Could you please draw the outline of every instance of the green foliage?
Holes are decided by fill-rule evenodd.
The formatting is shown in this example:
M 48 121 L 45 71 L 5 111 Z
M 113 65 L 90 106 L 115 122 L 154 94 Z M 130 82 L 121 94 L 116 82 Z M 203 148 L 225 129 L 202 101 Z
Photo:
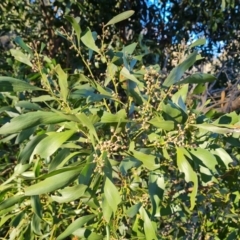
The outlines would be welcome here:
M 78 20 L 71 17 L 65 17 L 72 25 L 72 34 L 62 30 L 61 34 L 69 43 L 83 64 L 82 70 L 66 69 L 42 53 L 32 49 L 33 55 L 23 40 L 18 39 L 21 50 L 11 52 L 14 59 L 22 63 L 14 63 L 19 72 L 27 70 L 28 76 L 22 80 L 11 77 L 0 77 L 1 101 L 1 146 L 0 225 L 2 238 L 19 239 L 67 239 L 72 236 L 81 239 L 229 239 L 239 235 L 239 128 L 240 116 L 235 112 L 219 116 L 213 113 L 209 118 L 197 109 L 198 99 L 188 103 L 189 88 L 194 84 L 199 85 L 216 80 L 212 75 L 200 73 L 187 77 L 183 74 L 201 57 L 196 51 L 191 52 L 194 44 L 185 50 L 183 61 L 176 66 L 167 77 L 158 65 L 144 66 L 142 60 L 144 54 L 136 42 L 118 49 L 105 41 L 106 31 L 100 37 L 101 43 L 97 42 L 96 34 L 88 27 L 82 31 L 77 24 Z M 104 27 L 121 21 L 131 16 L 132 12 L 127 11 L 111 19 Z M 203 44 L 202 40 L 195 44 Z

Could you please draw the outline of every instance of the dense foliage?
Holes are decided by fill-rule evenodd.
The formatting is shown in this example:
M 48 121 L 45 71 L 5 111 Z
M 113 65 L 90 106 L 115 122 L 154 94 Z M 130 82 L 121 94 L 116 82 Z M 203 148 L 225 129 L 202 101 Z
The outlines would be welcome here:
M 160 48 L 159 52 L 154 54 L 154 62 L 149 55 L 153 53 L 143 32 L 127 39 L 118 34 L 125 28 L 129 18 L 134 19 L 134 11 L 130 10 L 118 15 L 122 8 L 135 10 L 143 5 L 144 1 L 119 2 L 116 8 L 110 7 L 115 1 L 105 1 L 105 5 L 98 4 L 101 1 L 80 1 L 75 5 L 74 1 L 54 1 L 54 9 L 44 1 L 31 3 L 16 1 L 15 10 L 22 13 L 40 11 L 51 14 L 41 15 L 49 18 L 49 25 L 43 25 L 45 18 L 37 25 L 32 24 L 32 16 L 41 17 L 36 14 L 24 15 L 25 21 L 4 21 L 5 27 L 9 26 L 23 32 L 17 36 L 13 35 L 15 47 L 7 51 L 3 48 L 0 82 L 1 99 L 0 118 L 1 122 L 0 135 L 1 172 L 0 177 L 0 238 L 5 239 L 214 239 L 236 239 L 239 234 L 239 204 L 240 118 L 237 110 L 238 102 L 233 101 L 226 103 L 225 91 L 221 91 L 220 103 L 216 103 L 206 92 L 219 82 L 219 75 L 193 71 L 194 67 L 198 67 L 203 57 L 198 51 L 201 46 L 206 45 L 205 39 L 201 38 L 188 46 L 184 41 L 174 46 L 178 49 L 175 66 L 169 72 L 158 59 L 168 47 Z M 100 11 L 96 11 L 96 7 L 103 8 L 107 6 L 113 11 L 103 16 Z M 226 87 L 227 89 L 239 89 L 237 79 Z M 77 12 L 87 8 L 84 18 L 78 18 Z M 10 8 L 13 1 L 5 1 L 0 7 Z M 29 32 L 25 32 L 29 18 Z M 4 9 L 1 18 L 7 17 Z M 231 5 L 225 4 L 226 11 Z

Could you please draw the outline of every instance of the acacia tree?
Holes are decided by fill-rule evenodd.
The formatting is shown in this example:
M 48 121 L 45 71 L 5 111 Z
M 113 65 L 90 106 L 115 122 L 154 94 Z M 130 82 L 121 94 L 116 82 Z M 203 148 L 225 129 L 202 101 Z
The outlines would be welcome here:
M 106 1 L 104 6 L 89 2 L 55 1 L 35 10 L 50 13 L 52 24 L 55 20 L 61 25 L 55 25 L 51 28 L 44 26 L 44 19 L 40 25 L 49 43 L 52 35 L 53 45 L 44 48 L 44 38 L 38 38 L 33 28 L 33 45 L 27 46 L 28 36 L 23 34 L 23 38 L 15 38 L 18 48 L 10 50 L 12 58 L 8 60 L 14 72 L 0 78 L 1 102 L 1 174 L 0 217 L 1 237 L 13 239 L 68 239 L 70 235 L 75 239 L 182 239 L 236 239 L 239 233 L 239 116 L 235 111 L 228 114 L 203 112 L 200 99 L 194 99 L 193 95 L 201 96 L 204 91 L 204 84 L 216 81 L 216 77 L 205 73 L 183 74 L 202 56 L 193 49 L 205 42 L 201 39 L 189 46 L 184 44 L 178 45 L 179 60 L 170 73 L 162 70 L 159 64 L 143 64 L 145 55 L 158 44 L 158 38 L 149 41 L 149 36 L 139 36 L 139 48 L 137 42 L 132 42 L 128 45 L 120 36 L 119 31 L 134 20 L 133 11 L 128 11 L 115 18 L 104 19 L 104 24 L 100 26 L 101 12 L 112 3 Z M 55 54 L 55 42 L 61 46 Z M 156 28 L 150 27 L 150 31 L 155 32 Z M 34 4 L 44 4 L 35 0 Z

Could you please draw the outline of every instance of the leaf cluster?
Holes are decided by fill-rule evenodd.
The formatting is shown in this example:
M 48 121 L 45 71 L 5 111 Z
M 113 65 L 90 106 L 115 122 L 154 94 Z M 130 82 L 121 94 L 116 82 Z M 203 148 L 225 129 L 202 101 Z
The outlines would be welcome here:
M 194 85 L 198 86 L 195 91 L 200 95 L 202 83 L 212 82 L 217 79 L 209 74 L 199 73 L 186 77 L 184 73 L 202 56 L 192 48 L 203 42 L 197 42 L 187 48 L 181 61 L 168 75 L 157 65 L 144 66 L 142 61 L 144 54 L 141 47 L 141 40 L 122 47 L 115 47 L 105 39 L 108 27 L 132 16 L 133 11 L 126 11 L 116 16 L 102 25 L 102 35 L 98 37 L 89 27 L 83 30 L 78 23 L 78 19 L 68 15 L 66 18 L 72 28 L 71 34 L 62 27 L 60 34 L 69 42 L 71 47 L 84 66 L 82 70 L 66 69 L 49 57 L 19 39 L 20 48 L 10 52 L 17 63 L 16 68 L 20 73 L 28 69 L 27 77 L 0 76 L 1 102 L 1 154 L 0 217 L 1 237 L 15 239 L 66 239 L 71 236 L 81 239 L 190 239 L 206 238 L 233 239 L 239 235 L 239 115 L 235 112 L 217 115 L 213 112 L 204 113 L 198 109 L 198 98 L 188 103 L 189 89 Z

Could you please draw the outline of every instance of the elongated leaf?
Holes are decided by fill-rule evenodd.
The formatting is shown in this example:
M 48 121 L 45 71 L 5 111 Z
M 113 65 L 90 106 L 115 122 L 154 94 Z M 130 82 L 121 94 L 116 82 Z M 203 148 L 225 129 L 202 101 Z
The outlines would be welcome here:
M 31 90 L 31 91 L 35 90 L 42 91 L 46 91 L 38 87 L 31 85 L 28 83 L 24 81 L 14 78 L 10 77 L 0 76 L 0 91 L 3 92 L 21 92 Z
M 142 206 L 139 210 L 140 215 L 144 222 L 144 231 L 146 239 L 147 240 L 158 240 L 158 239 L 156 235 L 156 230 L 153 224 L 149 218 L 147 213 L 143 207 Z
M 69 156 L 70 152 L 70 150 L 66 148 L 62 148 L 64 149 L 61 149 L 51 162 L 49 168 L 49 170 L 50 172 L 56 169 L 61 162 L 68 156 Z
M 114 78 L 116 73 L 117 73 L 118 69 L 118 67 L 113 63 L 109 63 L 107 66 L 107 72 L 106 76 L 107 76 L 105 80 L 104 86 L 107 86 L 112 79 Z
M 66 228 L 64 232 L 60 234 L 57 238 L 57 240 L 60 240 L 65 239 L 75 231 L 79 228 L 80 228 L 85 224 L 94 218 L 96 216 L 93 214 L 85 216 L 84 216 L 77 219 Z
M 126 54 L 133 54 L 133 53 L 135 50 L 138 43 L 136 42 L 133 43 L 129 45 L 124 47 L 123 52 Z
M 190 68 L 194 63 L 196 60 L 197 52 L 194 52 L 188 56 L 184 61 L 172 70 L 166 79 L 163 84 L 163 86 L 168 87 L 172 85 L 178 83 L 181 78 L 186 70 Z
M 0 134 L 7 134 L 16 133 L 24 129 L 25 129 L 36 126 L 40 124 L 54 124 L 63 122 L 68 120 L 71 115 L 67 115 L 50 112 L 37 111 L 35 112 L 30 112 L 16 117 L 11 120 L 10 123 L 7 123 L 0 128 Z M 78 122 L 78 119 L 75 120 Z
M 71 169 L 66 168 L 66 170 L 55 175 L 53 175 L 47 178 L 42 181 L 25 188 L 24 193 L 25 191 L 25 196 L 39 195 L 44 194 L 57 190 L 66 186 L 76 179 L 80 172 L 80 169 L 78 168 L 73 168 L 75 169 L 69 168 Z
M 59 149 L 61 145 L 71 137 L 74 133 L 74 131 L 70 130 L 62 132 L 54 132 L 52 133 L 41 141 L 38 144 L 34 150 L 30 158 L 31 161 L 33 159 L 35 155 L 39 155 L 43 158 L 47 158 L 53 154 L 53 153 Z
M 139 218 L 141 217 L 136 217 L 135 220 L 134 224 L 133 222 L 133 227 L 132 227 L 134 234 L 132 236 L 134 240 L 134 238 L 138 239 L 145 239 L 145 234 L 143 232 L 143 221 Z M 137 238 L 136 237 L 137 235 Z
M 1 215 L 0 226 L 1 228 L 9 219 L 13 218 L 14 214 L 12 214 L 8 213 L 8 215 L 2 216 Z
M 20 50 L 14 49 L 10 49 L 11 54 L 16 60 L 25 64 L 31 67 L 33 66 L 30 60 L 29 61 L 29 57 L 26 55 Z
M 80 113 L 76 115 L 81 123 L 88 128 L 90 134 L 94 136 L 97 140 L 99 140 L 94 126 L 88 117 L 83 113 Z
M 179 171 L 184 173 L 185 178 L 186 182 L 193 182 L 193 189 L 191 193 L 190 194 L 190 198 L 191 208 L 189 209 L 193 210 L 195 206 L 196 203 L 195 202 L 198 189 L 198 181 L 196 171 L 195 173 L 187 159 L 191 159 L 191 157 L 189 153 L 185 149 L 181 147 L 182 148 L 177 148 L 177 163 Z
M 159 217 L 160 217 L 160 204 L 163 199 L 163 196 L 165 188 L 164 177 L 160 174 L 154 173 L 150 173 L 148 187 L 148 189 L 152 205 L 152 216 Z
M 176 85 L 188 83 L 193 83 L 191 84 L 195 83 L 197 84 L 201 83 L 212 82 L 216 80 L 216 77 L 210 74 L 202 73 L 196 73 L 176 83 Z
M 143 203 L 138 203 L 134 205 L 128 209 L 127 209 L 126 213 L 128 217 L 132 218 L 138 213 L 140 208 L 141 208 L 142 204 Z
M 113 214 L 113 211 L 111 207 L 106 198 L 106 196 L 104 196 L 102 202 L 102 207 L 103 217 L 106 222 L 109 223 Z
M 179 89 L 178 90 L 172 97 L 171 100 L 172 98 L 173 103 L 174 103 L 179 106 L 179 107 L 183 109 L 179 103 L 179 98 L 181 98 L 185 104 L 188 94 L 188 84 L 186 84 L 184 85 Z
M 190 48 L 194 48 L 192 47 L 204 45 L 206 44 L 206 39 L 204 38 L 200 38 L 202 39 L 199 39 L 192 43 L 189 47 Z
M 86 34 L 85 32 L 84 36 L 81 37 L 81 40 L 85 46 L 94 51 L 98 53 L 99 54 L 100 54 L 100 50 L 99 49 L 96 45 L 93 37 L 91 32 L 89 28 L 88 27 Z
M 22 193 L 21 195 L 16 195 L 12 197 L 10 197 L 2 202 L 0 204 L 0 211 L 4 209 L 8 208 L 22 201 L 25 197 Z
M 167 120 L 163 120 L 159 117 L 155 117 L 149 121 L 148 122 L 154 126 L 167 131 L 170 131 L 174 129 L 174 122 L 172 121 Z
M 26 51 L 31 55 L 33 55 L 33 53 L 30 47 L 26 45 L 22 38 L 18 36 L 13 40 L 20 46 L 20 47 Z
M 107 176 L 106 179 L 104 187 L 104 195 L 106 200 L 111 208 L 113 212 L 114 215 L 117 209 L 118 204 L 122 203 L 121 202 L 121 197 L 116 187 Z
M 42 235 L 41 230 L 41 219 L 35 214 L 33 214 L 32 217 L 31 223 L 31 227 L 34 233 L 38 235 Z
M 12 227 L 17 227 L 20 223 L 23 218 L 24 218 L 25 212 L 26 211 L 22 211 L 16 215 L 12 220 L 9 225 Z
M 164 118 L 167 120 L 173 120 L 179 123 L 183 123 L 187 120 L 188 116 L 186 112 L 181 108 L 177 105 L 172 102 L 173 101 L 168 101 L 166 104 L 164 103 L 161 104 L 163 112 L 166 113 L 167 116 Z
M 130 156 L 131 155 L 142 162 L 144 167 L 145 167 L 149 170 L 155 170 L 160 167 L 160 164 L 156 164 L 155 161 L 156 157 L 153 155 L 149 154 L 145 154 L 145 153 L 133 150 L 130 152 Z
M 96 163 L 93 162 L 94 156 L 93 158 L 93 153 L 91 154 L 87 157 L 87 161 L 85 165 L 82 170 L 78 180 L 79 184 L 83 184 L 88 186 L 90 184 L 92 177 L 93 171 L 95 167 Z
M 130 73 L 128 69 L 125 67 L 123 67 L 120 73 L 120 79 L 121 83 L 123 81 L 130 80 L 136 83 L 139 87 L 143 87 L 145 85 L 137 79 L 134 75 Z
M 215 168 L 218 163 L 216 159 L 213 154 L 205 149 L 199 148 L 195 148 L 197 149 L 190 149 L 189 152 L 195 156 L 210 170 L 214 173 L 216 173 L 216 168 Z
M 28 140 L 33 133 L 34 135 L 34 133 L 36 129 L 34 126 L 33 128 L 29 128 L 21 131 L 18 135 L 15 141 L 16 144 L 19 144 L 26 140 Z
M 40 106 L 37 104 L 27 101 L 20 101 L 14 106 L 18 107 L 22 107 L 21 108 L 32 110 L 30 111 L 37 110 L 42 110 Z
M 65 17 L 71 24 L 76 34 L 77 38 L 78 48 L 80 45 L 80 38 L 81 32 L 80 23 L 80 19 L 79 17 L 75 18 L 74 18 L 71 16 L 65 16 Z
M 48 136 L 45 134 L 41 134 L 43 135 L 38 135 L 33 137 L 26 145 L 21 151 L 18 158 L 20 163 L 23 164 L 27 163 L 28 162 L 29 162 L 31 156 L 36 146 L 40 141 L 46 137 Z
M 58 196 L 52 195 L 51 198 L 55 201 L 59 203 L 70 202 L 76 200 L 74 199 L 79 199 L 80 197 L 84 195 L 85 191 L 86 190 L 88 186 L 80 184 L 72 187 L 67 187 L 61 190 L 58 190 L 58 192 L 63 196 Z
M 55 100 L 55 98 L 49 95 L 40 95 L 42 96 L 32 98 L 31 101 L 34 102 L 39 102 L 50 101 Z
M 31 196 L 31 202 L 32 208 L 35 214 L 41 219 L 42 219 L 42 205 L 40 200 L 39 195 L 33 195 L 35 196 Z
M 58 81 L 60 88 L 60 94 L 64 101 L 66 101 L 68 94 L 69 90 L 68 87 L 68 83 L 67 78 L 68 78 L 67 74 L 63 71 L 60 65 L 58 64 L 55 68 L 55 70 L 58 76 Z
M 105 26 L 112 25 L 124 20 L 129 18 L 130 17 L 134 14 L 134 11 L 132 10 L 128 10 L 130 11 L 126 11 L 122 13 L 121 13 L 114 17 L 106 24 L 105 25 Z
M 126 111 L 123 109 L 119 111 L 115 114 L 112 114 L 108 112 L 104 112 L 103 117 L 102 115 L 101 122 L 104 123 L 112 123 L 116 122 L 114 123 L 123 122 L 128 122 Z
M 229 154 L 222 148 L 218 148 L 210 150 L 213 154 L 218 156 L 224 164 L 227 169 L 229 169 L 229 164 L 233 162 L 233 160 Z
M 80 152 L 74 152 L 70 154 L 63 159 L 62 160 L 61 162 L 59 161 L 54 163 L 54 164 L 58 164 L 57 166 L 55 165 L 56 169 L 60 169 L 60 168 L 64 167 L 64 165 L 68 163 L 68 161 L 77 156 L 78 154 L 79 156 L 82 152 L 82 151 Z M 63 148 L 68 146 L 66 145 L 68 144 L 63 144 L 62 148 L 63 146 Z M 52 170 L 53 165 L 50 166 L 52 167 L 48 169 L 52 171 L 53 169 Z M 73 148 L 72 146 L 69 148 Z M 57 159 L 60 160 L 61 160 L 61 159 Z M 69 144 L 71 144 L 70 142 Z
M 75 236 L 80 238 L 79 239 L 95 240 L 103 240 L 104 238 L 103 236 L 98 234 L 94 232 L 93 232 L 92 228 L 91 230 L 88 228 L 80 228 L 73 232 L 74 237 Z
M 209 124 L 206 123 L 202 124 L 190 124 L 193 126 L 198 127 L 196 128 L 207 130 L 211 132 L 222 134 L 237 132 L 240 132 L 240 129 L 239 128 L 235 128 L 235 127 L 228 124 L 228 125 L 221 124 L 215 125 L 217 124 Z

